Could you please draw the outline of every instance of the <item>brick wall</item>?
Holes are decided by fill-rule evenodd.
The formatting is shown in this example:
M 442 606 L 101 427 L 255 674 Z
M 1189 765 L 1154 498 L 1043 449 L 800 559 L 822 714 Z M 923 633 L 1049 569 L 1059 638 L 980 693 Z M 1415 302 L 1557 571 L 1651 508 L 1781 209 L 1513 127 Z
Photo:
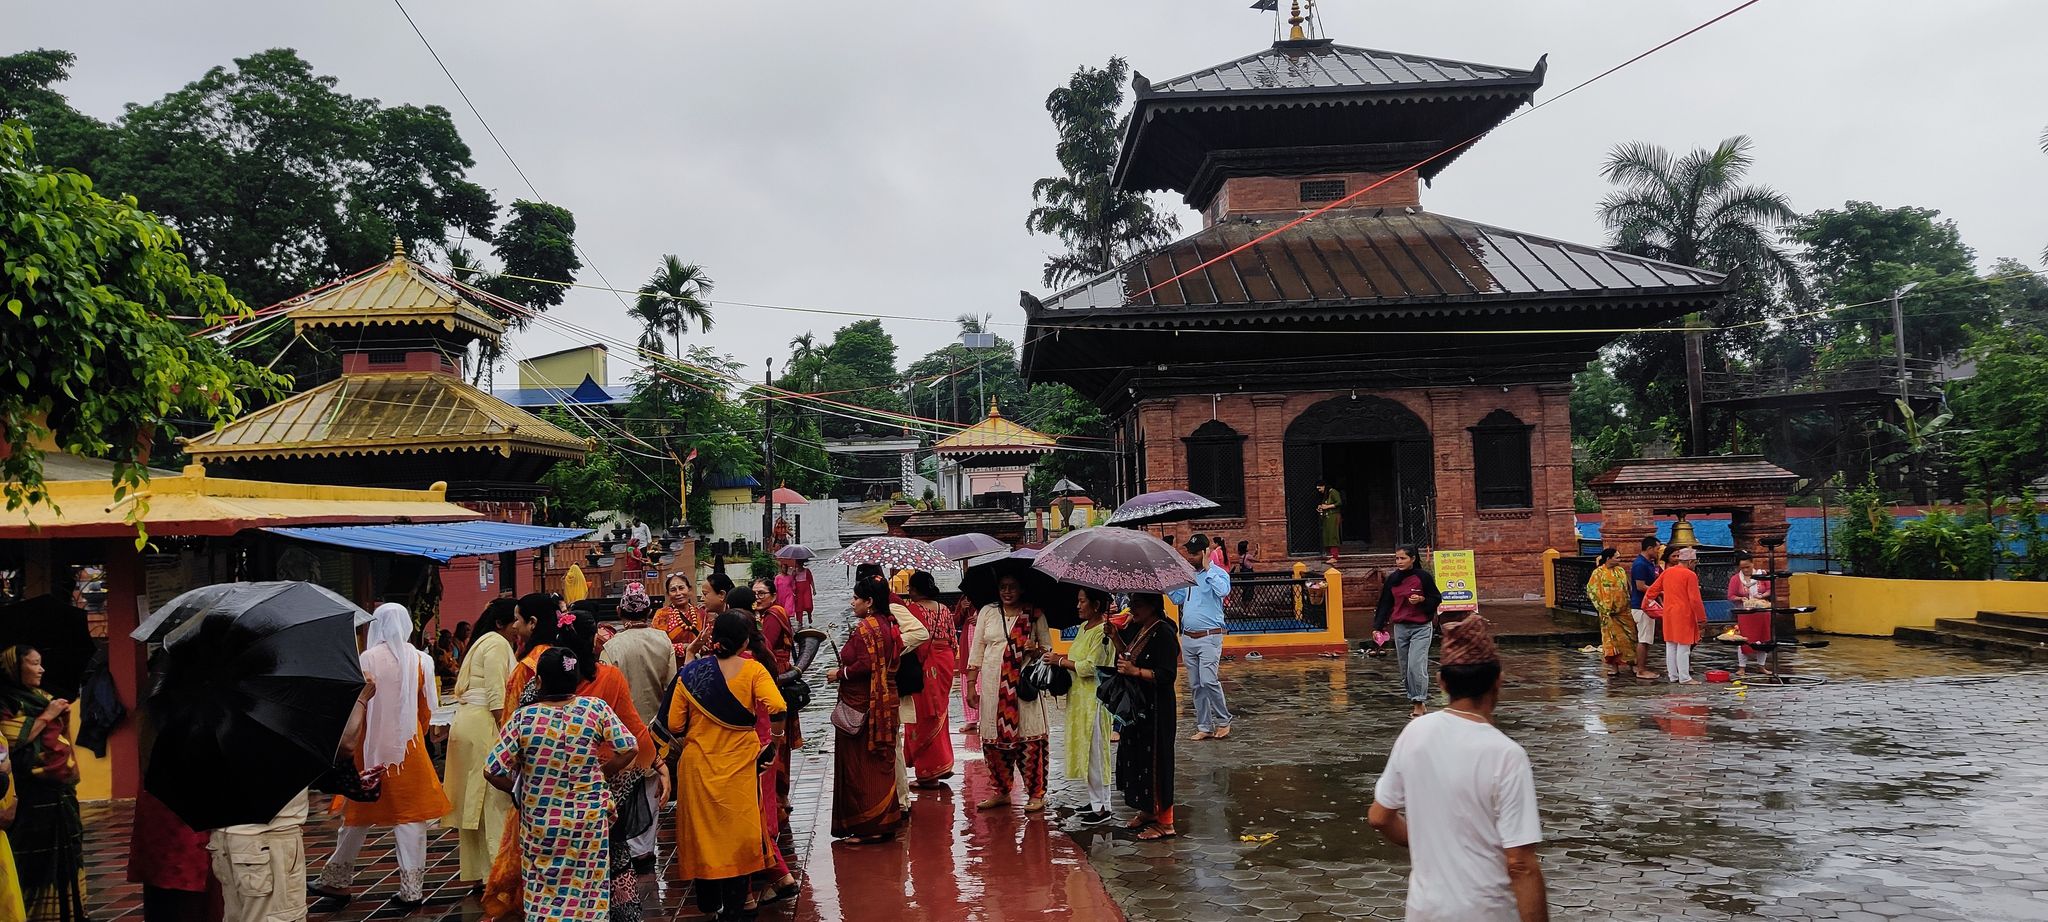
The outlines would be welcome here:
M 1328 205 L 1328 201 L 1303 202 L 1301 198 L 1302 183 L 1329 179 L 1343 182 L 1346 195 L 1365 189 L 1387 177 L 1386 173 L 1346 172 L 1286 177 L 1243 177 L 1227 179 L 1204 211 L 1205 227 L 1231 216 L 1249 214 L 1304 213 Z M 1419 181 L 1415 173 L 1400 174 L 1342 207 L 1363 209 L 1420 207 Z
M 1357 391 L 1359 397 L 1378 397 L 1398 403 L 1421 418 L 1430 431 L 1435 464 L 1436 548 L 1476 550 L 1483 597 L 1513 600 L 1542 588 L 1542 551 L 1552 547 L 1569 551 L 1576 543 L 1570 446 L 1569 384 L 1554 384 Z M 1178 523 L 1155 530 L 1179 535 L 1219 533 L 1230 542 L 1249 539 L 1262 555 L 1261 569 L 1284 569 L 1292 560 L 1287 553 L 1287 513 L 1284 450 L 1286 430 L 1302 412 L 1328 399 L 1349 399 L 1350 392 L 1196 395 L 1143 400 L 1136 410 L 1145 448 L 1147 487 L 1152 490 L 1186 488 L 1185 436 L 1214 417 L 1245 435 L 1245 515 L 1241 518 Z M 1505 409 L 1531 427 L 1532 505 L 1524 510 L 1481 510 L 1476 507 L 1470 427 L 1496 409 Z M 1364 571 L 1391 565 L 1390 553 L 1349 555 L 1339 563 L 1346 572 L 1347 607 L 1370 606 L 1379 581 Z

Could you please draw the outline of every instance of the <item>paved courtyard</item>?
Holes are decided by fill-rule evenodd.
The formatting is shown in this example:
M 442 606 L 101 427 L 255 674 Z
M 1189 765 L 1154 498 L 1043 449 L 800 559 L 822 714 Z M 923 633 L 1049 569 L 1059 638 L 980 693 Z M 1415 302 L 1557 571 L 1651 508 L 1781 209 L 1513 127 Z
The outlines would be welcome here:
M 1562 919 L 1935 919 L 2001 922 L 2048 919 L 2048 728 L 2048 671 L 1990 657 L 1875 640 L 1836 639 L 1829 648 L 1799 653 L 1796 671 L 1828 681 L 1800 688 L 1632 685 L 1610 690 L 1598 677 L 1598 656 L 1561 648 L 1509 650 L 1501 727 L 1530 749 L 1547 833 L 1543 853 L 1555 915 Z M 812 886 L 795 905 L 769 908 L 762 917 L 836 922 L 992 919 L 1277 920 L 1400 919 L 1406 855 L 1381 843 L 1364 820 L 1371 787 L 1404 714 L 1389 660 L 1355 657 L 1229 663 L 1225 678 L 1239 724 L 1229 741 L 1184 744 L 1179 755 L 1180 840 L 1148 844 L 1070 827 L 1078 784 L 1058 778 L 1060 742 L 1055 738 L 1054 814 L 1044 818 L 973 812 L 989 783 L 977 753 L 961 746 L 962 774 L 948 790 L 918 794 L 910 831 L 896 844 L 860 847 L 832 844 L 826 833 L 831 762 L 827 695 L 806 714 L 812 743 L 800 754 L 795 809 Z M 141 914 L 135 888 L 120 881 L 126 836 L 125 806 L 89 807 L 93 917 L 101 922 Z M 321 922 L 395 919 L 389 837 L 378 836 L 366 851 L 365 898 Z M 414 918 L 479 919 L 476 903 L 450 882 Z M 685 887 L 668 883 L 650 919 L 692 918 Z M 432 878 L 444 882 L 454 873 L 453 834 L 435 835 Z M 332 842 L 331 823 L 308 831 L 315 863 Z

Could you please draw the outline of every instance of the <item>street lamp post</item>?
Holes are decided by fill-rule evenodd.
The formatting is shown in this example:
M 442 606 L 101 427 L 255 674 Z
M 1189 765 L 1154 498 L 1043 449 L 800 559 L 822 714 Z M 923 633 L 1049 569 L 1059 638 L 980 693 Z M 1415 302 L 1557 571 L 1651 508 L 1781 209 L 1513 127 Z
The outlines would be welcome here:
M 1897 363 L 1899 396 L 1902 406 L 1910 406 L 1903 324 L 1902 297 L 1920 286 L 1919 281 L 1907 284 L 1895 291 L 1891 299 L 1892 316 L 1894 327 L 1895 349 Z

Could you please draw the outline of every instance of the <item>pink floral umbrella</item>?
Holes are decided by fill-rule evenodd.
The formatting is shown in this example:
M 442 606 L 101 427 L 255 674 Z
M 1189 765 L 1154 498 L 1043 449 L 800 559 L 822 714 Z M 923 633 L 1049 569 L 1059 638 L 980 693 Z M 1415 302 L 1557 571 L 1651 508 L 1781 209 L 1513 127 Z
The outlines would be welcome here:
M 1107 526 L 1075 530 L 1044 547 L 1030 565 L 1059 581 L 1115 593 L 1165 593 L 1196 584 L 1196 573 L 1183 557 L 1160 539 L 1148 533 L 1125 528 Z
M 957 564 L 952 558 L 923 541 L 909 538 L 886 536 L 877 536 L 862 539 L 845 548 L 833 561 L 853 567 L 871 563 L 880 564 L 889 573 L 906 568 L 936 572 L 955 568 Z

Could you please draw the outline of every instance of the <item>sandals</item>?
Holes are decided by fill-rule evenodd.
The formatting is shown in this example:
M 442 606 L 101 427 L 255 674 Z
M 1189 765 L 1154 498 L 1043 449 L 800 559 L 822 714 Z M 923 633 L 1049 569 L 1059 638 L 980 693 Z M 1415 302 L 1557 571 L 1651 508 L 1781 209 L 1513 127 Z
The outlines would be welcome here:
M 1148 826 L 1134 837 L 1139 841 L 1155 841 L 1176 838 L 1178 833 L 1170 826 L 1165 826 L 1155 823 Z

